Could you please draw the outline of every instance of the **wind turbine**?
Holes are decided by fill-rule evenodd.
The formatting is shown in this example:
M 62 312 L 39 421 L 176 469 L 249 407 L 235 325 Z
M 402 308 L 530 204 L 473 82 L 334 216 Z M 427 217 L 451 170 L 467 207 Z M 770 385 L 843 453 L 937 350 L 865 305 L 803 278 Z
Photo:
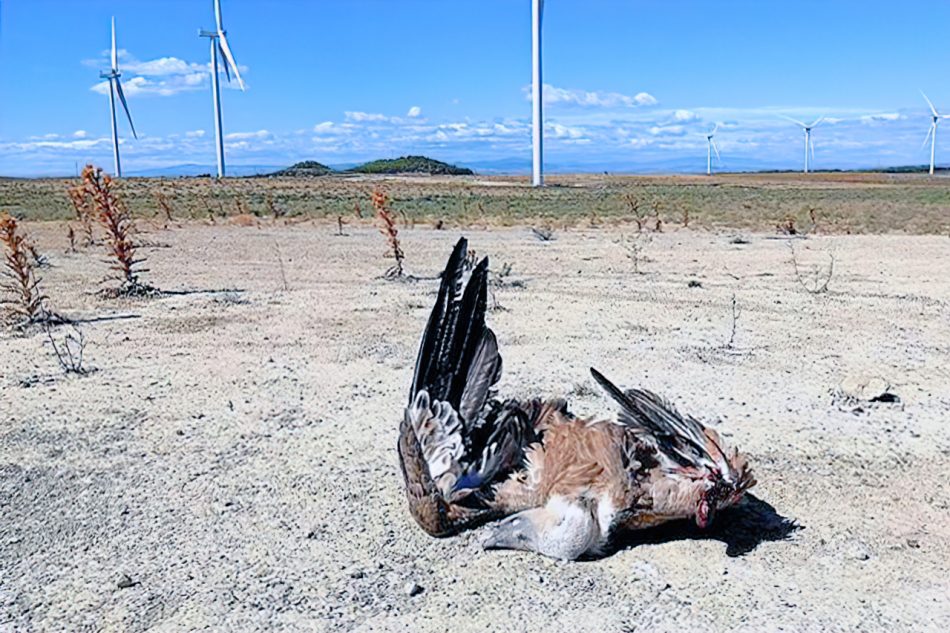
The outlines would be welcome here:
M 718 129 L 718 122 L 712 131 L 706 135 L 707 143 L 707 175 L 712 175 L 711 166 L 712 166 L 711 159 L 714 151 L 718 162 L 721 162 L 719 151 L 714 139 L 715 134 Z
M 129 122 L 133 137 L 137 139 L 137 136 L 120 80 L 121 74 L 118 67 L 118 61 L 116 39 L 115 17 L 112 21 L 111 58 L 111 67 L 109 72 L 100 72 L 100 77 L 109 81 L 110 97 L 111 124 L 114 160 L 114 172 L 116 177 L 121 177 L 121 164 L 120 160 L 115 98 L 117 93 Z
M 927 135 L 923 142 L 922 147 L 926 145 L 928 138 L 931 142 L 930 165 L 929 174 L 933 176 L 935 167 L 935 144 L 937 128 L 940 119 L 946 118 L 950 115 L 940 115 L 928 97 L 921 90 L 921 94 L 927 103 L 932 113 L 931 125 Z
M 199 36 L 209 38 L 210 44 L 212 89 L 215 118 L 215 128 L 217 159 L 217 176 L 222 179 L 225 175 L 224 140 L 222 126 L 222 116 L 219 79 L 218 57 L 219 53 L 224 60 L 224 70 L 230 83 L 232 70 L 242 91 L 246 90 L 227 40 L 225 31 L 223 27 L 220 0 L 214 0 L 215 17 L 217 30 L 213 31 L 199 30 Z
M 820 117 L 810 124 L 782 115 L 786 119 L 802 127 L 804 134 L 804 173 L 809 173 L 809 151 L 810 149 L 812 159 L 814 159 L 814 146 L 811 137 L 811 133 L 812 129 L 818 126 L 824 119 L 824 117 Z
M 532 128 L 533 151 L 532 160 L 532 186 L 537 187 L 543 186 L 543 126 L 542 103 L 542 69 L 541 50 L 542 20 L 544 0 L 532 0 L 532 105 L 533 109 Z

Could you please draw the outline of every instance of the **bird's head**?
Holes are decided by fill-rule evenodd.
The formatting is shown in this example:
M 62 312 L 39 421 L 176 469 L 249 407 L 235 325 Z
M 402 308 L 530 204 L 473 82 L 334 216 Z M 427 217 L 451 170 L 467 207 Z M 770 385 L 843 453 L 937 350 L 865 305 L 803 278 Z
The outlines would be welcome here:
M 584 502 L 568 501 L 560 497 L 553 497 L 544 507 L 527 510 L 511 516 L 494 526 L 489 536 L 483 543 L 484 549 L 513 549 L 538 552 L 543 555 L 562 560 L 575 560 L 586 554 L 596 551 L 600 536 L 599 525 L 589 504 Z
M 698 500 L 695 515 L 695 520 L 698 527 L 705 529 L 712 523 L 718 510 L 736 502 L 741 495 L 737 488 L 736 484 L 724 477 L 718 472 L 713 472 L 706 476 L 703 481 L 704 486 Z

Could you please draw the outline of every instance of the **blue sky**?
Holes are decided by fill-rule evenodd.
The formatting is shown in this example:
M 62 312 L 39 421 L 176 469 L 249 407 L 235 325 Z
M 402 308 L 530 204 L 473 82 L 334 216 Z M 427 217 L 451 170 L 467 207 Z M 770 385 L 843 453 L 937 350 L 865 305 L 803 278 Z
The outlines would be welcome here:
M 546 161 L 552 165 L 636 170 L 669 164 L 699 172 L 705 167 L 705 132 L 718 122 L 724 168 L 758 164 L 796 169 L 802 162 L 801 132 L 777 115 L 806 119 L 829 117 L 815 132 L 816 168 L 922 164 L 929 158 L 921 146 L 930 121 L 919 88 L 950 113 L 950 52 L 945 35 L 950 26 L 950 2 L 798 1 L 547 0 L 545 11 Z M 418 152 L 461 163 L 530 158 L 530 0 L 223 0 L 224 23 L 249 90 L 223 92 L 228 163 L 279 165 L 307 158 L 336 164 Z M 70 174 L 76 162 L 92 161 L 111 167 L 108 104 L 97 73 L 107 67 L 110 16 L 116 16 L 123 80 L 140 138 L 135 141 L 121 122 L 123 162 L 128 172 L 184 163 L 214 164 L 207 40 L 197 37 L 197 29 L 214 25 L 211 0 L 0 0 L 0 175 Z M 938 163 L 950 161 L 950 126 L 938 136 Z

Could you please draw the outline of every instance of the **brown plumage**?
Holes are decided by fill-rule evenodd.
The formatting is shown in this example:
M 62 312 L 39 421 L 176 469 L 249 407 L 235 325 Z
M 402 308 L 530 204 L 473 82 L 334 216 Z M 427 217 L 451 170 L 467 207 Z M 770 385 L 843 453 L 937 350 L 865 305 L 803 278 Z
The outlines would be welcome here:
M 645 390 L 622 391 L 593 368 L 592 375 L 621 407 L 615 420 L 584 420 L 570 413 L 564 400 L 522 402 L 495 399 L 493 387 L 500 377 L 502 364 L 494 334 L 484 323 L 488 265 L 487 257 L 473 268 L 468 284 L 463 284 L 467 244 L 463 237 L 456 246 L 444 272 L 437 300 L 422 340 L 398 446 L 410 511 L 422 529 L 435 536 L 446 536 L 484 521 L 505 517 L 493 529 L 484 547 L 532 550 L 555 558 L 570 559 L 601 554 L 611 537 L 622 530 L 641 529 L 676 519 L 693 518 L 700 527 L 707 527 L 718 510 L 733 504 L 755 483 L 745 457 L 726 447 L 718 434 L 691 417 L 681 415 L 663 399 Z

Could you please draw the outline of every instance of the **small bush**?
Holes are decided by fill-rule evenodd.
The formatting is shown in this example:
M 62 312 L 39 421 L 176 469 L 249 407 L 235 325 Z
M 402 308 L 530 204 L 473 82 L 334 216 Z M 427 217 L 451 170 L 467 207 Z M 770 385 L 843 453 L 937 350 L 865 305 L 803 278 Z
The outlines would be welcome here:
M 156 293 L 156 289 L 140 281 L 140 274 L 147 271 L 139 266 L 146 260 L 137 256 L 137 247 L 133 239 L 135 228 L 131 215 L 116 192 L 112 178 L 100 169 L 87 164 L 82 173 L 83 184 L 86 195 L 91 199 L 95 209 L 96 217 L 106 234 L 106 239 L 113 262 L 110 267 L 117 272 L 122 285 L 113 293 L 120 296 L 139 296 Z

